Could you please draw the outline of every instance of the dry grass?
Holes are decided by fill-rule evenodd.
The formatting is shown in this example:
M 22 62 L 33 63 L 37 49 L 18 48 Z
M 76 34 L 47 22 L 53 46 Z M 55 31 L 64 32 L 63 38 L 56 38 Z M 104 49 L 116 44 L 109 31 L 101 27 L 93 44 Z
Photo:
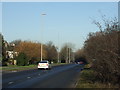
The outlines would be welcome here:
M 80 77 L 78 82 L 76 88 L 119 88 L 119 86 L 110 84 L 111 83 L 103 83 L 96 81 L 96 78 L 94 76 L 94 71 L 92 70 L 84 70 L 82 71 L 81 72 Z M 85 67 L 87 67 L 86 65 Z

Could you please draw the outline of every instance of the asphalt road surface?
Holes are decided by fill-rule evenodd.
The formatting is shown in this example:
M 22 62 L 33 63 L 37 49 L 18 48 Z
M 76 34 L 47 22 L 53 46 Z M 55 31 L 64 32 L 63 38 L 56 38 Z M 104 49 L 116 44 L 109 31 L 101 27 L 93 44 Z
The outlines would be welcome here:
M 52 69 L 50 70 L 36 70 L 38 69 L 24 71 L 8 73 L 3 73 L 2 76 L 2 86 L 3 90 L 5 88 L 74 88 L 78 79 L 78 77 L 80 73 L 82 66 L 77 64 L 70 64 L 68 65 L 52 67 Z

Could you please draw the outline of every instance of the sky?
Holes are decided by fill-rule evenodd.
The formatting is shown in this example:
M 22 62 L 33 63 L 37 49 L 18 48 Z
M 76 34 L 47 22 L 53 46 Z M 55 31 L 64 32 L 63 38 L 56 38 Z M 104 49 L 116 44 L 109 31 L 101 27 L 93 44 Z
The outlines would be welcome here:
M 38 41 L 43 43 L 47 43 L 48 41 L 52 41 L 55 45 L 60 47 L 60 49 L 63 45 L 64 44 L 69 42 L 70 43 L 74 44 L 75 50 L 82 48 L 84 44 L 84 42 L 87 38 L 87 37 L 90 32 L 94 32 L 99 31 L 98 27 L 91 22 L 94 20 L 102 22 L 101 21 L 101 14 L 106 15 L 108 19 L 115 18 L 113 17 L 118 17 L 118 3 L 116 2 L 3 2 L 2 5 L 2 33 L 4 37 L 4 39 L 8 41 L 9 42 L 19 39 L 24 40 Z M 44 13 L 47 15 L 42 15 L 40 14 Z M 0 6 L 1 8 L 1 4 L 0 2 Z

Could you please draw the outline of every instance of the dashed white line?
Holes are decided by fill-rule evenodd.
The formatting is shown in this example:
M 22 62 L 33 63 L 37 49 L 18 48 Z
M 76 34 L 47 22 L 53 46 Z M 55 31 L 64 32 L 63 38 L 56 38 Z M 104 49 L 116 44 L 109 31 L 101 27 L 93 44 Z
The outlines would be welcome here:
M 14 72 L 18 72 L 16 71 L 11 71 Z
M 28 79 L 32 77 L 27 77 Z
M 13 84 L 15 82 L 10 82 L 7 84 Z

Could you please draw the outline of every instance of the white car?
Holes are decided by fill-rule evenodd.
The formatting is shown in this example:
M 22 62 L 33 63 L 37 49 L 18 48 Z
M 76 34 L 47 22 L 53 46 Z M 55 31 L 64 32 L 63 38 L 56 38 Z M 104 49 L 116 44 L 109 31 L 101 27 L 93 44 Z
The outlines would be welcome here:
M 50 65 L 49 61 L 45 60 L 41 61 L 38 63 L 38 69 L 51 69 L 51 63 Z

